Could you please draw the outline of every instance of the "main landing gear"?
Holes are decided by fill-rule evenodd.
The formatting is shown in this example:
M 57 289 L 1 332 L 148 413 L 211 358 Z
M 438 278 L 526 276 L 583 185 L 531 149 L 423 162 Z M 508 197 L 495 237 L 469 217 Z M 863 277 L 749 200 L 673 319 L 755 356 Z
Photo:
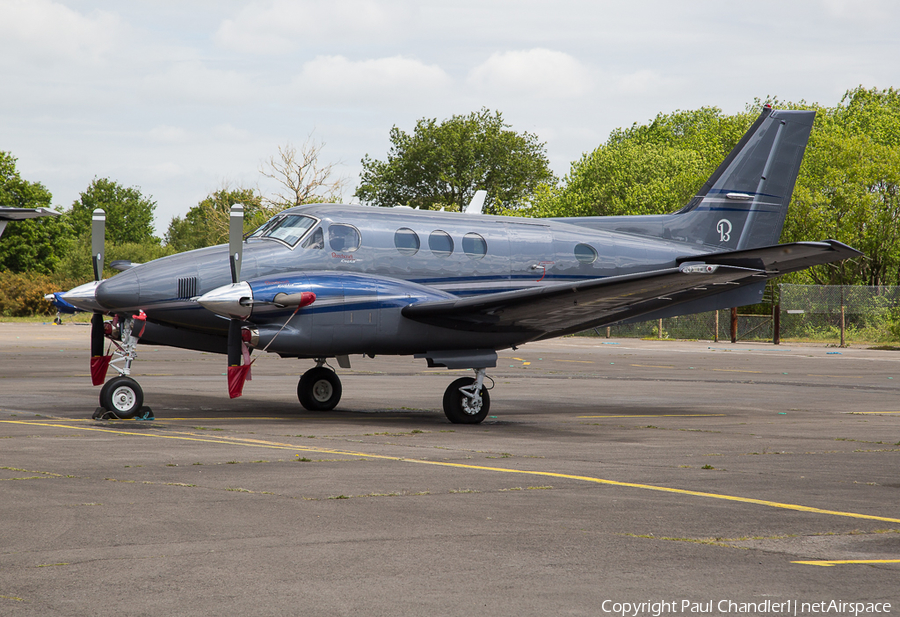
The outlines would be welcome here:
M 488 389 L 484 387 L 485 368 L 475 369 L 476 378 L 466 377 L 458 379 L 451 383 L 446 390 L 443 397 L 443 408 L 445 415 L 451 423 L 462 424 L 479 424 L 487 417 L 490 407 L 490 398 Z
M 443 398 L 443 408 L 445 415 L 452 424 L 479 424 L 487 417 L 490 409 L 490 397 L 488 389 L 484 385 L 486 369 L 476 368 L 474 377 L 463 377 L 452 382 L 445 391 Z M 297 393 L 301 406 L 310 411 L 329 411 L 335 408 L 341 399 L 342 385 L 336 372 L 325 366 L 325 358 L 316 358 L 317 366 L 304 373 L 298 382 Z
M 340 380 L 334 371 L 326 367 L 324 358 L 316 358 L 317 366 L 304 373 L 299 381 L 297 391 L 298 398 L 302 406 L 309 411 L 329 411 L 335 408 L 340 400 L 342 392 L 342 386 Z

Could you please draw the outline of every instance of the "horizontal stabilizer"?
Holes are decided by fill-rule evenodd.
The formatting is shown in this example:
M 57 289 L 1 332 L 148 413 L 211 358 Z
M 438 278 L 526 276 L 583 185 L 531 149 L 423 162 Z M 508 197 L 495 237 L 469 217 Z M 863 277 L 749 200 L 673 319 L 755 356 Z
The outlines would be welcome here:
M 863 253 L 833 239 L 821 242 L 800 242 L 743 250 L 688 256 L 676 259 L 678 263 L 692 262 L 700 260 L 708 264 L 728 265 L 765 270 L 769 274 L 775 275 L 798 271 L 814 266 L 857 257 Z

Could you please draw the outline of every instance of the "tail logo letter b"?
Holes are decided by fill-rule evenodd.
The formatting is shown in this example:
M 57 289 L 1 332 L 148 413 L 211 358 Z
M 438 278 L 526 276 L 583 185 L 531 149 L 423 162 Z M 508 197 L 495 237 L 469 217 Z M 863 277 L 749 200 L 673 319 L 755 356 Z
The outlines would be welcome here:
M 720 235 L 720 242 L 730 242 L 730 234 L 732 230 L 732 223 L 727 219 L 722 219 L 717 222 L 716 230 Z

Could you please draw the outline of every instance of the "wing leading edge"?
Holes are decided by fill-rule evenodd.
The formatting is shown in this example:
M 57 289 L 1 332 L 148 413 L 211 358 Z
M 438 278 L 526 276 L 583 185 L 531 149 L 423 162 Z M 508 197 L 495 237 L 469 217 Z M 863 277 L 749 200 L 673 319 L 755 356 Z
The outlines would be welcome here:
M 860 255 L 855 249 L 833 240 L 822 242 L 802 242 L 746 250 L 691 256 L 678 259 L 675 267 L 641 273 L 551 285 L 542 287 L 450 300 L 420 302 L 403 308 L 402 315 L 413 320 L 454 329 L 473 331 L 505 331 L 532 332 L 535 340 L 555 337 L 617 322 L 714 295 L 791 272 Z

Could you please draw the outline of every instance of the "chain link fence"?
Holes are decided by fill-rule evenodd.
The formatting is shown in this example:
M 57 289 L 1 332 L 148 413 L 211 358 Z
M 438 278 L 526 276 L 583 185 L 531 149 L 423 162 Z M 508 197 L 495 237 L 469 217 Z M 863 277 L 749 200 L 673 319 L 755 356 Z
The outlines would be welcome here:
M 783 284 L 779 286 L 780 312 L 780 333 L 782 338 L 836 341 L 843 345 L 855 341 L 882 343 L 893 342 L 900 339 L 900 286 L 828 286 Z
M 740 307 L 736 322 L 736 340 L 777 342 L 783 339 L 830 343 L 844 345 L 854 342 L 885 343 L 900 341 L 900 286 L 830 286 L 779 284 L 768 287 L 764 303 L 753 307 Z M 583 333 L 590 336 L 634 338 L 646 338 L 732 341 L 732 313 L 728 309 L 596 329 Z
M 731 340 L 731 310 L 722 310 L 668 318 L 657 320 L 600 328 L 587 332 L 588 335 L 606 337 L 608 332 L 610 337 L 704 340 L 716 341 L 721 340 Z M 738 340 L 773 340 L 773 320 L 771 315 L 745 314 L 738 314 L 737 319 Z

